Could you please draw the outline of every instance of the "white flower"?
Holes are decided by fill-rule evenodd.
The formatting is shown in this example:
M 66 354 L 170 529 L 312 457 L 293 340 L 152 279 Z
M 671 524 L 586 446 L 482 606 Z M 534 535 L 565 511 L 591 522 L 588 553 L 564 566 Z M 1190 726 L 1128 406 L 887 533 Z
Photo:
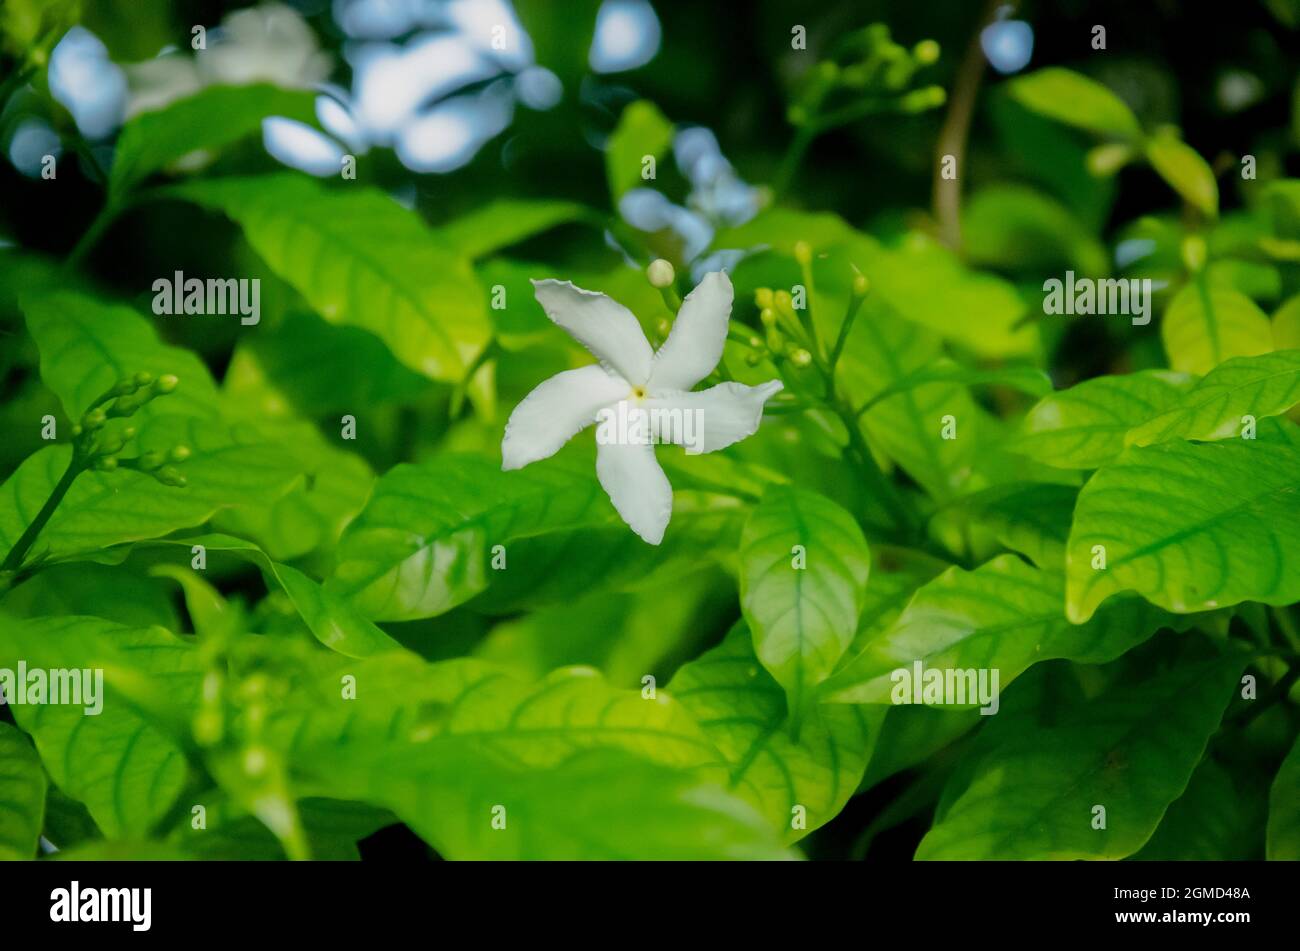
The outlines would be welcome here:
M 502 445 L 503 470 L 517 469 L 555 454 L 571 437 L 600 419 L 597 442 L 597 477 L 623 520 L 646 542 L 660 544 L 672 512 L 672 489 L 654 454 L 654 442 L 671 442 L 695 452 L 712 452 L 736 443 L 757 431 L 765 401 L 784 386 L 776 379 L 755 387 L 727 381 L 700 392 L 690 392 L 721 360 L 734 292 L 725 272 L 708 273 L 684 301 L 666 342 L 654 353 L 633 313 L 607 296 L 555 280 L 533 281 L 536 297 L 549 318 L 580 342 L 601 363 L 559 373 L 538 386 L 516 407 L 507 424 Z M 605 427 L 631 420 L 632 427 L 612 438 Z

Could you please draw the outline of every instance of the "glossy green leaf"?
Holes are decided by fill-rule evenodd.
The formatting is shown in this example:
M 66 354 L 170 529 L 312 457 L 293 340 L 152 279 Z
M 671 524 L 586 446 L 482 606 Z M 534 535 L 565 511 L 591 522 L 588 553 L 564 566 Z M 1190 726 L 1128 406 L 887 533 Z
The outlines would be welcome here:
M 1141 861 L 1246 861 L 1262 857 L 1263 823 L 1266 806 L 1266 792 L 1250 784 L 1239 782 L 1227 769 L 1208 754 L 1194 772 L 1184 793 L 1172 803 L 1150 840 L 1130 859 Z
M 1078 491 L 1076 486 L 1039 483 L 1010 483 L 992 487 L 961 500 L 961 507 L 969 512 L 972 524 L 990 529 L 1000 545 L 1026 556 L 1039 568 L 1059 572 L 1064 570 L 1066 545 Z
M 611 193 L 616 201 L 627 191 L 642 184 L 644 158 L 649 157 L 656 163 L 671 146 L 674 132 L 673 125 L 651 101 L 639 99 L 625 108 L 615 129 L 606 144 L 606 171 Z
M 783 727 L 787 719 L 786 696 L 780 685 L 759 665 L 748 629 L 741 623 L 732 628 L 724 643 L 680 668 L 666 689 L 694 717 L 728 762 L 728 786 L 754 805 L 791 842 L 835 817 L 858 786 L 883 718 L 883 712 L 854 707 L 820 707 L 806 719 L 796 741 Z
M 1204 279 L 1196 279 L 1186 285 L 1169 304 L 1161 325 L 1161 335 L 1171 366 L 1178 371 L 1204 375 L 1230 358 L 1263 354 L 1273 349 L 1273 334 L 1268 318 L 1253 301 L 1236 291 L 1220 287 L 1210 287 Z
M 47 785 L 46 773 L 34 749 L 24 734 L 7 723 L 0 722 L 0 860 L 22 860 L 34 858 L 43 823 Z
M 381 338 L 400 361 L 434 380 L 457 381 L 485 345 L 489 335 L 486 292 L 480 287 L 466 258 L 450 251 L 418 217 L 378 191 L 362 188 L 329 189 L 298 173 L 258 177 L 215 179 L 171 187 L 167 193 L 226 214 L 241 226 L 250 244 L 275 273 L 296 289 L 328 322 L 359 326 Z
M 1154 169 L 1185 201 L 1205 215 L 1212 218 L 1218 214 L 1218 188 L 1213 170 L 1201 155 L 1175 136 L 1158 134 L 1146 140 L 1146 156 Z
M 131 307 L 102 300 L 85 293 L 57 289 L 25 293 L 21 301 L 28 329 L 40 349 L 42 380 L 59 396 L 70 419 L 78 419 L 91 403 L 124 378 L 145 370 L 155 376 L 174 373 L 180 381 L 173 393 L 155 399 L 140 410 L 141 418 L 163 414 L 179 414 L 211 418 L 216 415 L 216 391 L 209 371 L 193 352 L 162 343 L 154 326 Z
M 0 626 L 0 665 L 13 669 L 21 658 L 29 669 L 92 670 L 103 668 L 103 691 L 98 697 L 101 712 L 89 716 L 86 694 L 80 704 L 14 704 L 10 708 L 21 727 L 33 736 L 41 759 L 54 782 L 68 795 L 82 802 L 107 836 L 144 835 L 168 810 L 185 784 L 187 772 L 184 757 L 174 741 L 138 713 L 132 701 L 118 689 L 122 676 L 144 681 L 149 689 L 166 694 L 173 703 L 194 695 L 198 684 L 197 652 L 178 638 L 159 628 L 131 628 L 94 618 L 58 617 L 20 621 L 8 618 Z
M 1103 376 L 1046 396 L 1030 410 L 1009 445 L 1011 449 L 1051 466 L 1070 469 L 1092 469 L 1113 460 L 1124 448 L 1126 434 L 1133 428 L 1172 407 L 1193 382 L 1190 376 L 1161 370 L 1146 370 L 1119 376 Z
M 112 472 L 90 471 L 79 476 L 36 541 L 30 556 L 59 560 L 86 555 L 112 545 L 162 536 L 178 529 L 201 524 L 216 513 L 252 498 L 270 499 L 287 491 L 302 474 L 297 462 L 281 447 L 250 438 L 239 428 L 175 416 L 158 416 L 141 424 L 137 440 L 139 451 L 165 451 L 176 445 L 189 446 L 192 455 L 180 466 L 188 482 L 184 487 L 164 487 L 148 475 L 120 469 Z M 0 550 L 8 551 L 37 513 L 67 468 L 72 449 L 65 445 L 47 447 L 29 458 L 0 488 Z
M 1034 396 L 1044 396 L 1052 391 L 1051 379 L 1045 372 L 1036 368 L 1024 366 L 985 369 L 966 367 L 949 360 L 939 360 L 934 364 L 909 373 L 874 394 L 859 411 L 864 411 L 895 395 L 928 383 L 951 382 L 963 384 L 1000 385 Z
M 280 116 L 306 122 L 312 120 L 314 95 L 308 91 L 283 89 L 263 82 L 246 85 L 212 85 L 160 109 L 139 114 L 125 124 L 117 143 L 109 186 L 113 199 L 120 199 L 139 181 L 197 151 L 217 150 L 260 132 L 265 117 Z
M 768 490 L 745 524 L 740 543 L 740 603 L 752 633 L 755 653 L 762 664 L 786 692 L 791 719 L 798 723 L 819 683 L 829 675 L 851 642 L 861 613 L 870 565 L 870 553 L 860 528 L 847 512 L 821 495 L 776 485 Z
M 337 568 L 327 587 L 349 599 L 365 615 L 376 620 L 407 620 L 439 615 L 487 588 L 494 545 L 507 546 L 515 538 L 609 522 L 617 516 L 591 473 L 559 462 L 539 463 L 515 472 L 502 472 L 496 464 L 475 456 L 448 456 L 417 465 L 398 465 L 379 479 L 367 507 L 347 529 L 340 543 Z
M 1251 416 L 1256 420 L 1281 414 L 1300 402 L 1300 350 L 1283 350 L 1251 357 L 1237 357 L 1220 364 L 1163 412 L 1131 431 L 1125 439 L 1129 444 L 1142 446 L 1169 439 L 1215 440 L 1241 435 L 1245 423 L 1242 417 Z
M 1269 811 L 1267 827 L 1267 856 L 1269 860 L 1300 861 L 1300 739 L 1297 739 L 1281 765 L 1272 783 L 1269 798 Z
M 1040 709 L 997 718 L 981 734 L 966 763 L 958 770 L 932 827 L 917 849 L 917 859 L 1120 859 L 1137 851 L 1149 838 L 1169 806 L 1184 790 L 1230 699 L 1243 663 L 1237 659 L 1181 665 L 1133 684 L 1114 685 L 1090 700 L 1076 701 L 1049 716 Z M 1105 828 L 1094 827 L 1097 806 L 1105 808 Z
M 985 707 L 997 713 L 996 693 L 1034 663 L 1062 657 L 1087 664 L 1111 661 L 1154 633 L 1169 617 L 1134 597 L 1109 607 L 1082 625 L 1070 624 L 1063 611 L 1065 580 L 1058 572 L 1037 569 L 1010 554 L 999 556 L 970 572 L 955 566 L 919 589 L 898 619 L 822 686 L 823 698 L 840 703 L 899 703 L 911 700 L 911 693 L 899 694 L 899 670 L 907 674 L 906 683 L 919 695 L 913 676 L 916 661 L 925 670 L 978 670 L 997 671 L 997 680 L 988 696 L 968 692 L 963 703 L 945 696 L 948 705 Z M 976 687 L 975 683 L 963 683 L 964 691 Z
M 719 754 L 685 710 L 663 691 L 648 699 L 639 691 L 613 691 L 588 669 L 560 670 L 538 684 L 520 681 L 489 665 L 463 659 L 429 666 L 406 655 L 389 655 L 346 668 L 356 679 L 356 700 L 339 701 L 335 673 L 297 692 L 295 701 L 269 726 L 272 742 L 285 744 L 292 762 L 329 796 L 367 801 L 391 809 L 448 858 L 728 858 L 781 856 L 775 837 L 756 813 L 707 778 L 721 773 Z M 629 809 L 639 817 L 635 824 L 622 821 Z
M 1061 67 L 1047 67 L 1014 79 L 1007 84 L 1011 96 L 1023 106 L 1043 116 L 1096 134 L 1126 139 L 1135 139 L 1142 133 L 1137 119 L 1125 103 L 1106 86 L 1079 73 Z
M 212 534 L 162 540 L 152 544 L 160 547 L 177 549 L 180 563 L 167 566 L 185 572 L 193 546 L 201 546 L 209 556 L 216 552 L 228 553 L 258 567 L 270 584 L 281 588 L 313 635 L 328 648 L 346 656 L 358 658 L 401 648 L 386 633 L 355 611 L 351 604 L 294 567 L 276 562 L 253 543 L 228 535 Z
M 1295 518 L 1297 498 L 1300 494 L 1300 428 L 1284 420 L 1261 420 L 1256 439 L 1208 443 L 1170 442 L 1128 449 L 1114 462 L 1097 471 L 1080 492 L 1067 550 L 1068 611 L 1075 623 L 1087 620 L 1103 600 L 1120 591 L 1132 590 L 1165 609 L 1182 614 L 1255 600 L 1268 604 L 1289 604 L 1300 598 L 1300 521 Z M 1104 547 L 1105 565 L 1102 569 L 1097 546 Z
M 584 220 L 597 221 L 590 209 L 571 202 L 498 198 L 446 224 L 439 232 L 439 238 L 452 250 L 465 258 L 478 259 L 561 225 Z

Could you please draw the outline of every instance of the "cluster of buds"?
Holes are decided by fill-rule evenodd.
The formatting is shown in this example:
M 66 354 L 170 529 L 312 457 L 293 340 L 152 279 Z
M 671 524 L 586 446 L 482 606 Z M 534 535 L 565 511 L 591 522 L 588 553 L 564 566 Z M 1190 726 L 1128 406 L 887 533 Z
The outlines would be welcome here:
M 108 429 L 109 420 L 128 418 L 154 399 L 174 392 L 180 380 L 174 375 L 166 374 L 157 377 L 146 371 L 141 371 L 118 382 L 94 402 L 72 428 L 74 450 L 87 468 L 103 472 L 130 469 L 149 475 L 165 486 L 184 487 L 187 481 L 174 464 L 184 462 L 190 455 L 190 449 L 183 445 L 174 446 L 165 452 L 150 451 L 135 457 L 124 458 L 121 454 L 137 433 L 136 427 L 130 425 Z
M 924 40 L 909 49 L 895 42 L 886 24 L 873 24 L 845 36 L 831 51 L 831 56 L 812 68 L 788 112 L 789 121 L 795 126 L 839 124 L 833 120 L 837 104 L 871 102 L 874 111 L 921 112 L 942 106 L 946 98 L 943 88 L 935 85 L 912 86 L 918 71 L 938 61 L 940 47 L 934 40 Z

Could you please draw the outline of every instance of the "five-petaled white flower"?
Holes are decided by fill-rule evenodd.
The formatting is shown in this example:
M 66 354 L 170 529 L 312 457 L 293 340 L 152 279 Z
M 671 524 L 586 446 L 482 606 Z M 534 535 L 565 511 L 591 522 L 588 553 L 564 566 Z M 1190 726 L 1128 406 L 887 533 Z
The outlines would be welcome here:
M 536 297 L 549 318 L 585 346 L 601 363 L 559 373 L 536 387 L 515 409 L 507 424 L 502 445 L 503 469 L 513 470 L 553 455 L 573 436 L 598 420 L 631 419 L 640 435 L 621 433 L 620 438 L 598 438 L 596 470 L 599 481 L 623 520 L 646 542 L 659 544 L 672 514 L 672 489 L 654 454 L 654 442 L 672 442 L 697 452 L 712 452 L 738 442 L 758 430 L 765 401 L 784 386 L 776 379 L 755 387 L 728 381 L 699 392 L 690 392 L 721 361 L 734 291 L 725 271 L 709 273 L 684 300 L 667 340 L 655 353 L 633 313 L 607 296 L 555 280 L 533 281 Z M 685 416 L 700 422 L 696 435 L 680 422 Z

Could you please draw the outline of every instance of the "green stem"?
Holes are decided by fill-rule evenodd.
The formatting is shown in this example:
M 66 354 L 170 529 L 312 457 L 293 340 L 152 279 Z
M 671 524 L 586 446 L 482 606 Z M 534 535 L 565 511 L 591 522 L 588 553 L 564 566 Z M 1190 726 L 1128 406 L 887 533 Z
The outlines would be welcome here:
M 100 211 L 74 247 L 65 262 L 65 267 L 71 269 L 80 265 L 86 256 L 122 211 L 123 206 L 110 200 Z
M 84 470 L 84 458 L 74 449 L 69 465 L 44 504 L 32 521 L 23 532 L 0 566 L 0 571 L 18 571 L 26 555 L 77 477 Z
M 828 362 L 829 371 L 833 376 L 846 344 L 857 314 L 865 298 L 855 294 L 851 296 L 846 314 L 842 322 Z

